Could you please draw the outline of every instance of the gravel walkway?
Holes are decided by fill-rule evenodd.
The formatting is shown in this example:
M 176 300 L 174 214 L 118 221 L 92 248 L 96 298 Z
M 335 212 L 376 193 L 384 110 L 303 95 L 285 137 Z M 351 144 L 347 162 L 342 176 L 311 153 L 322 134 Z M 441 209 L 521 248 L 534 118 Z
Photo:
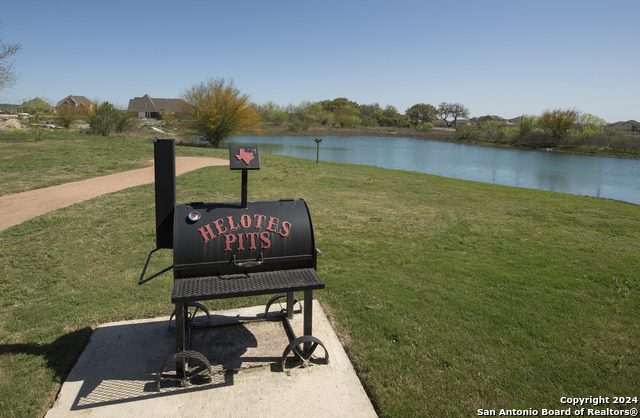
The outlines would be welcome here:
M 45 213 L 105 194 L 136 186 L 154 182 L 154 166 L 133 170 L 65 184 L 8 195 L 0 196 L 0 231 Z M 193 170 L 209 166 L 229 165 L 228 160 L 218 158 L 198 157 L 176 157 L 176 176 Z

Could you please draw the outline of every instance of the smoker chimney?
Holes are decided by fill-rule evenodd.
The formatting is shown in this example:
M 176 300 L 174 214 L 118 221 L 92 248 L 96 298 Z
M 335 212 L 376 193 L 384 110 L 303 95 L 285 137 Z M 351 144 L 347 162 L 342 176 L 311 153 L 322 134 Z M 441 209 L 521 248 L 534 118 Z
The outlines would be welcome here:
M 173 249 L 173 234 L 174 212 L 176 201 L 175 168 L 175 146 L 174 139 L 164 139 L 154 138 L 155 186 L 156 222 L 156 236 L 157 248 Z

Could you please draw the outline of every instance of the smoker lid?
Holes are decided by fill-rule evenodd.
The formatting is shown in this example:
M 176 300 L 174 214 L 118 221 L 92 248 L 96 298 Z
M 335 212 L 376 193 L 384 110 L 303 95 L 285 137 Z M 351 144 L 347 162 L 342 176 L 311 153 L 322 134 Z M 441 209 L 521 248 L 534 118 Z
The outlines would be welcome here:
M 174 274 L 175 278 L 262 271 L 294 269 L 315 267 L 316 255 L 311 219 L 306 203 L 302 199 L 292 200 L 266 201 L 249 202 L 246 208 L 241 207 L 239 203 L 196 203 L 176 205 L 174 221 Z

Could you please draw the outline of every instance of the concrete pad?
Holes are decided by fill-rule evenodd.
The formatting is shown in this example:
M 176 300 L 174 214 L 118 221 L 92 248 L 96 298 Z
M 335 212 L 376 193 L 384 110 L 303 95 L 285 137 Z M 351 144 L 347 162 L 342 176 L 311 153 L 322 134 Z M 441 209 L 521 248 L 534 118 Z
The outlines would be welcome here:
M 328 321 L 319 303 L 314 300 L 313 311 L 313 335 L 322 341 L 329 354 L 329 364 L 315 364 L 310 367 L 294 369 L 289 373 L 282 372 L 278 363 L 289 341 L 281 321 L 264 321 L 239 324 L 238 319 L 253 319 L 263 316 L 264 306 L 216 312 L 211 313 L 212 323 L 229 325 L 193 331 L 192 348 L 205 354 L 216 372 L 213 381 L 202 385 L 183 387 L 163 381 L 162 389 L 158 391 L 157 380 L 167 359 L 175 352 L 175 329 L 166 317 L 104 324 L 96 328 L 86 348 L 64 383 L 53 407 L 47 414 L 47 418 L 78 416 L 105 417 L 144 416 L 164 417 L 191 416 L 251 417 L 277 415 L 375 417 L 375 412 L 343 348 Z M 295 315 L 291 323 L 297 336 L 302 335 L 302 313 Z M 200 325 L 207 324 L 207 316 L 199 315 L 195 322 Z M 320 359 L 325 355 L 321 346 L 315 352 Z

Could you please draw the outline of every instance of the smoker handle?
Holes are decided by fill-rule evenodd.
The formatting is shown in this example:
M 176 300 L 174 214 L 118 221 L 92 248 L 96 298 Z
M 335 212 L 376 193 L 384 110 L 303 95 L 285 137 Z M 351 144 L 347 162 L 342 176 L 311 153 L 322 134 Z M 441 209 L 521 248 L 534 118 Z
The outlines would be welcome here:
M 138 285 L 140 285 L 147 282 L 156 277 L 168 271 L 173 268 L 173 265 L 172 265 L 153 275 L 145 279 L 143 279 L 145 275 L 150 259 L 153 253 L 160 249 L 159 248 L 155 248 L 157 249 L 152 250 L 149 254 L 145 264 L 141 275 L 138 282 Z
M 235 255 L 233 256 L 231 261 L 235 266 L 243 268 L 248 268 L 255 267 L 260 265 L 264 263 L 263 253 L 261 252 L 258 258 L 258 260 L 246 261 L 240 262 L 236 261 L 236 257 Z

